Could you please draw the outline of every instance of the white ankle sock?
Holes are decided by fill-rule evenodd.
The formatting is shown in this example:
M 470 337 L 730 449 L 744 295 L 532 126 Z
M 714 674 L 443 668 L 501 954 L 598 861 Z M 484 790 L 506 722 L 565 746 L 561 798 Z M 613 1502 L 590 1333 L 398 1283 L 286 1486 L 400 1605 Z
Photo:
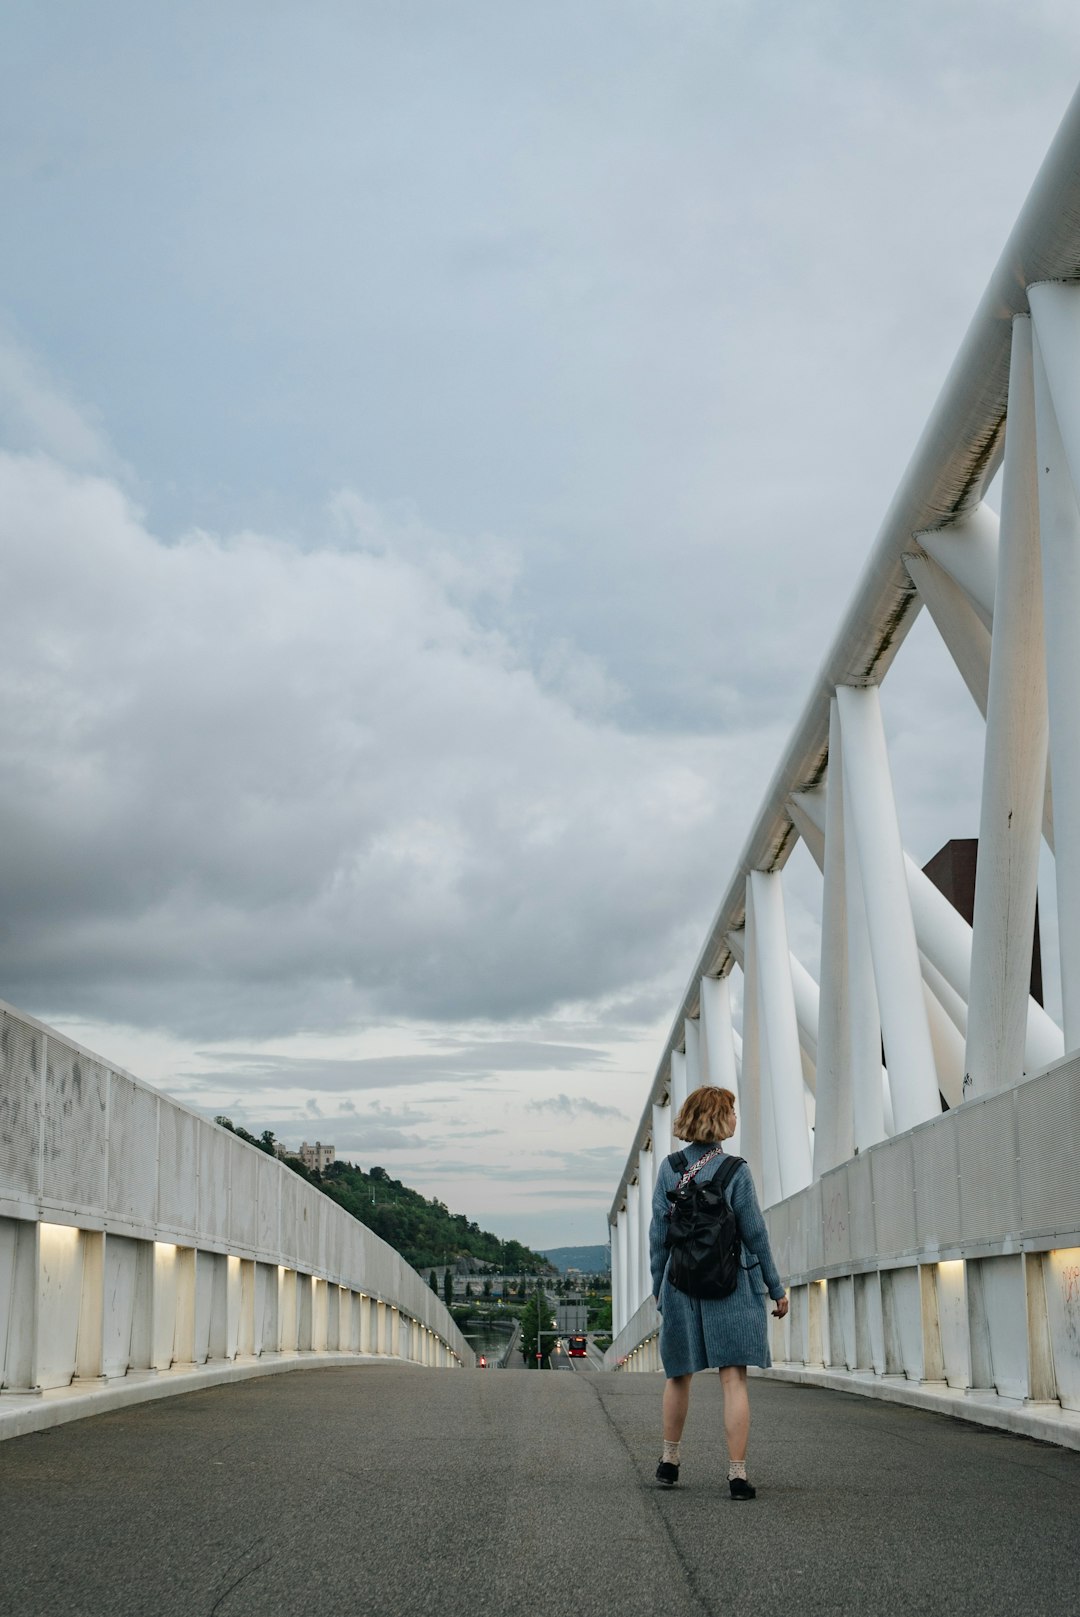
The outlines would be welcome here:
M 728 1481 L 738 1479 L 747 1480 L 746 1466 L 745 1462 L 730 1462 L 728 1472 Z
M 663 1448 L 662 1461 L 668 1463 L 678 1466 L 680 1463 L 680 1442 L 670 1442 L 664 1439 Z

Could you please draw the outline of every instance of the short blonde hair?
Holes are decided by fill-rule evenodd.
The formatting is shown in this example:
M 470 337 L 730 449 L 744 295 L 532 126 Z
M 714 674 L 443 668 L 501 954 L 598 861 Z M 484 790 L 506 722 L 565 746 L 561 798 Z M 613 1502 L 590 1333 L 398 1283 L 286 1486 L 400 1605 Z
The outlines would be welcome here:
M 735 1095 L 731 1090 L 710 1086 L 702 1086 L 692 1091 L 680 1108 L 672 1126 L 673 1136 L 690 1143 L 717 1143 L 726 1136 L 728 1125 L 734 1115 Z

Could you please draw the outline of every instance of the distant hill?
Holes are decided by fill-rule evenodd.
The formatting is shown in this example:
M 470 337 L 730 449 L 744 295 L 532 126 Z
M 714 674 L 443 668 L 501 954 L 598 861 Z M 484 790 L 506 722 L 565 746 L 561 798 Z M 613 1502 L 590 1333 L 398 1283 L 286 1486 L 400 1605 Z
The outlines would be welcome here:
M 480 1228 L 464 1214 L 451 1212 L 438 1199 L 429 1199 L 390 1176 L 382 1166 L 374 1166 L 366 1173 L 345 1161 L 334 1162 L 321 1173 L 306 1170 L 297 1159 L 286 1158 L 283 1164 L 312 1184 L 395 1249 L 416 1269 L 423 1272 L 463 1256 L 479 1259 L 497 1271 L 512 1274 L 537 1274 L 549 1268 L 543 1257 L 515 1240 L 506 1241 Z M 273 1155 L 274 1137 L 270 1130 L 257 1137 L 220 1115 L 214 1121 L 258 1148 Z
M 610 1266 L 610 1256 L 608 1247 L 603 1245 L 573 1246 L 547 1250 L 540 1254 L 555 1265 L 562 1274 L 570 1268 L 574 1268 L 586 1273 L 599 1273 L 608 1271 Z

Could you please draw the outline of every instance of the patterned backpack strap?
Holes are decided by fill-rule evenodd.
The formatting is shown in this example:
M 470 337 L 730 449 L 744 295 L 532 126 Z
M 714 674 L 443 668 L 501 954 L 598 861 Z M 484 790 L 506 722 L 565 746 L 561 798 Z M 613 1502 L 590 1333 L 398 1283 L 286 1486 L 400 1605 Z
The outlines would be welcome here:
M 724 1154 L 722 1146 L 717 1146 L 707 1153 L 695 1163 L 688 1167 L 680 1179 L 677 1190 L 682 1191 L 693 1179 L 699 1170 L 717 1157 Z M 685 1153 L 679 1153 L 685 1157 Z

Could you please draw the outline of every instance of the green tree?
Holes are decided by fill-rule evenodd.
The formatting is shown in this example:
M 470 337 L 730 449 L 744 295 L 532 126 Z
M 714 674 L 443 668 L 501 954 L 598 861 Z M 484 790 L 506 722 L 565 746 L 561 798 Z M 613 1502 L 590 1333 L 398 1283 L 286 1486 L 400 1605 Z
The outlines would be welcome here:
M 435 1272 L 433 1268 L 429 1273 L 429 1286 L 433 1293 L 438 1297 L 438 1287 Z
M 366 1173 L 345 1160 L 329 1165 L 322 1175 L 306 1170 L 297 1158 L 284 1159 L 284 1166 L 317 1188 L 400 1253 L 421 1275 L 446 1261 L 447 1253 L 468 1255 L 492 1269 L 505 1254 L 507 1271 L 530 1276 L 547 1271 L 545 1259 L 516 1242 L 504 1242 L 492 1232 L 483 1231 L 463 1213 L 453 1213 L 437 1198 L 430 1199 L 391 1177 L 385 1168 L 375 1165 Z M 235 1135 L 271 1155 L 274 1147 L 274 1132 L 264 1129 L 258 1138 L 223 1114 L 215 1120 Z
M 590 1330 L 604 1334 L 610 1334 L 612 1330 L 612 1303 L 610 1298 L 598 1298 L 595 1303 L 590 1303 L 588 1307 L 588 1318 Z
M 448 1264 L 444 1270 L 443 1283 L 443 1298 L 445 1306 L 449 1309 L 453 1303 L 453 1274 L 451 1266 Z
M 274 1143 L 275 1137 L 272 1131 L 266 1130 L 257 1138 L 241 1126 L 234 1124 L 231 1119 L 223 1115 L 217 1115 L 214 1120 L 219 1126 L 223 1127 L 245 1141 L 270 1155 L 274 1155 Z
M 551 1345 L 554 1339 L 552 1335 L 545 1335 L 540 1339 L 539 1334 L 541 1327 L 538 1323 L 538 1316 L 542 1323 L 543 1332 L 551 1331 L 549 1305 L 544 1301 L 542 1311 L 538 1311 L 538 1299 L 535 1292 L 525 1306 L 521 1315 L 521 1331 L 520 1344 L 528 1368 L 536 1367 L 537 1340 L 542 1340 L 542 1357 L 540 1363 L 541 1368 L 548 1368 Z

